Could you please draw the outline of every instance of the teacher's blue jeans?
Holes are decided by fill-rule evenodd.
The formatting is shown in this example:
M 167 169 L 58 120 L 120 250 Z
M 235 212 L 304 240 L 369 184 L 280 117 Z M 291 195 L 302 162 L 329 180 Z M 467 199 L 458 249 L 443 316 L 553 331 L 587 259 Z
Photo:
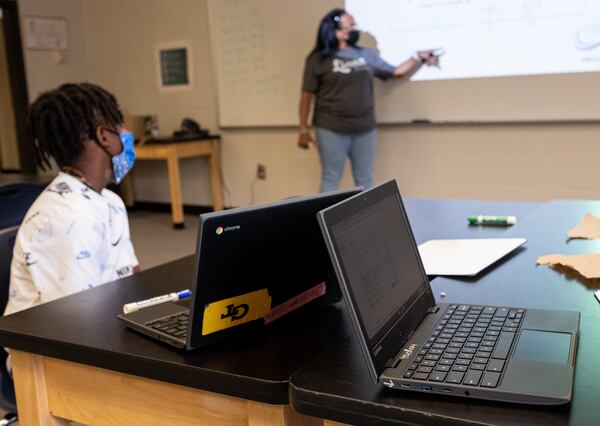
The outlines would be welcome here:
M 355 185 L 362 186 L 366 189 L 371 187 L 373 183 L 373 172 L 374 154 L 376 142 L 376 133 L 375 129 L 359 134 L 347 134 L 334 132 L 317 126 L 316 133 L 322 170 L 320 190 L 322 192 L 337 190 L 342 176 L 346 158 L 350 158 Z

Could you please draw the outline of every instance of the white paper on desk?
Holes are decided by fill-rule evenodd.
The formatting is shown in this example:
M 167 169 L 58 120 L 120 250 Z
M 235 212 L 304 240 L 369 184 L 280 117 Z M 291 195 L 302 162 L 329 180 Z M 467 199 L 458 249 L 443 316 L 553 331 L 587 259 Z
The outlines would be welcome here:
M 427 275 L 473 276 L 526 242 L 525 238 L 494 238 L 492 239 L 452 239 L 430 240 L 418 246 L 421 258 Z

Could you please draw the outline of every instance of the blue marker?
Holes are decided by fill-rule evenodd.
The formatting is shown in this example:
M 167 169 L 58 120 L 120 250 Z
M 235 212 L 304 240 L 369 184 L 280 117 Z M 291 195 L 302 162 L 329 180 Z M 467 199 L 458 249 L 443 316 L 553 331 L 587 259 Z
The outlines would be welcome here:
M 132 302 L 124 305 L 123 310 L 124 314 L 126 314 L 138 311 L 140 309 L 164 303 L 170 302 L 174 302 L 186 299 L 191 297 L 191 291 L 188 289 L 186 289 L 181 291 L 154 297 L 153 298 L 136 302 Z

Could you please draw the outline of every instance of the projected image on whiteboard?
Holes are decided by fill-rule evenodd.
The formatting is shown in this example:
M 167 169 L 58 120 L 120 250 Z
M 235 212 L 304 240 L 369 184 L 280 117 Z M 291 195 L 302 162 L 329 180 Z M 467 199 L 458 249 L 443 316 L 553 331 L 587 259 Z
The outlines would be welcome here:
M 354 16 L 364 36 L 373 36 L 381 56 L 389 62 L 398 64 L 406 60 L 415 50 L 439 48 L 445 49 L 445 54 L 441 57 L 439 69 L 434 67 L 422 70 L 414 76 L 414 80 L 450 79 L 586 72 L 600 71 L 600 0 L 358 0 L 345 0 L 346 10 Z

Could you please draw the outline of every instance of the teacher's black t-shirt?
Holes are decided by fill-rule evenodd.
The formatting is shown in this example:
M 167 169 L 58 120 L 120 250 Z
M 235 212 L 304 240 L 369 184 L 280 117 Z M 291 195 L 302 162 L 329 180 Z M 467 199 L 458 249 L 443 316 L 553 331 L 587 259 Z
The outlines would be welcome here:
M 339 133 L 362 133 L 373 129 L 375 125 L 373 94 L 373 76 L 385 79 L 393 75 L 395 67 L 382 59 L 370 48 L 353 47 L 340 50 L 332 57 L 323 58 L 319 52 L 312 53 L 306 60 L 302 90 L 316 95 L 313 123 L 317 126 Z

